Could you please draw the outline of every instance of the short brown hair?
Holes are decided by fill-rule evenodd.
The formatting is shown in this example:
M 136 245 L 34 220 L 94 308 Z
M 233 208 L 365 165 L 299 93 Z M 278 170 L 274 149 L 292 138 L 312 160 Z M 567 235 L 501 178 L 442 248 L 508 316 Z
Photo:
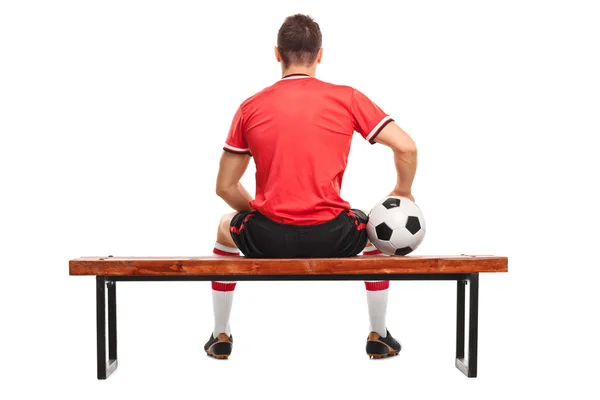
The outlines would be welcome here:
M 322 36 L 319 25 L 310 16 L 301 14 L 295 14 L 295 15 L 287 17 L 278 32 L 277 45 L 279 49 L 284 68 L 288 68 L 291 65 L 303 65 L 307 66 L 314 63 L 322 44 Z

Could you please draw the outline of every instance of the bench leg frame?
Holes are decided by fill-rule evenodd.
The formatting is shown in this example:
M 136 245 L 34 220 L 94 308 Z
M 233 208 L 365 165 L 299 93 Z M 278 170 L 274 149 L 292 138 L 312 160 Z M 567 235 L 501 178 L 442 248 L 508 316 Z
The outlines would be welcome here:
M 478 329 L 478 319 L 479 273 L 468 274 L 468 280 L 457 280 L 457 309 L 456 342 L 456 358 L 455 365 L 462 373 L 468 377 L 473 378 L 477 377 L 477 359 Z M 469 296 L 469 321 L 468 354 L 465 360 L 465 352 L 465 288 L 467 283 L 470 283 Z
M 96 283 L 97 348 L 97 375 L 98 379 L 103 380 L 107 378 L 116 370 L 118 365 L 117 356 L 117 330 L 116 307 L 116 282 L 106 280 L 106 278 L 101 276 L 96 276 Z M 106 351 L 107 345 L 108 341 L 108 361 Z
M 479 282 L 479 273 L 470 274 L 450 274 L 440 275 L 424 274 L 402 275 L 390 275 L 389 280 L 457 280 L 456 356 L 455 365 L 466 376 L 472 378 L 477 377 L 478 312 Z M 96 276 L 97 346 L 97 377 L 101 380 L 108 378 L 117 368 L 117 332 L 116 281 L 210 281 L 214 276 L 159 277 L 155 276 L 120 276 L 116 277 Z M 305 276 L 293 276 L 237 276 L 229 277 L 230 280 L 307 280 Z M 335 276 L 329 277 L 325 275 L 319 276 L 314 280 L 372 280 L 381 279 L 381 276 L 361 275 Z M 466 287 L 469 283 L 469 304 L 468 309 L 469 320 L 468 344 L 465 339 L 466 305 Z M 466 345 L 468 352 L 465 359 L 465 350 Z

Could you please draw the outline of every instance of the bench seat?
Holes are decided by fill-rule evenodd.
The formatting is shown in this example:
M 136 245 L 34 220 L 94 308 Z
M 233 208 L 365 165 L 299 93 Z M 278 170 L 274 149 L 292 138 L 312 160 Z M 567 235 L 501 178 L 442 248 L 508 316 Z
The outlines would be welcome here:
M 121 276 L 167 276 L 190 275 L 212 275 L 216 278 L 232 275 L 339 275 L 366 274 L 444 274 L 494 272 L 508 272 L 508 257 L 459 255 L 460 256 L 410 256 L 396 257 L 374 256 L 360 256 L 347 258 L 299 259 L 265 259 L 238 257 L 86 257 L 70 260 L 69 265 L 70 275 Z

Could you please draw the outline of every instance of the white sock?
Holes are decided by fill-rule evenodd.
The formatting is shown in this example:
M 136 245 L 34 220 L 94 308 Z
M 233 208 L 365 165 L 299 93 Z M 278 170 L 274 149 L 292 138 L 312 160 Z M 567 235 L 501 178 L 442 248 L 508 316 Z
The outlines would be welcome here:
M 228 336 L 231 335 L 231 330 L 229 322 L 233 299 L 234 290 L 237 282 L 233 281 L 212 281 L 212 294 L 213 304 L 214 322 L 213 337 L 217 337 L 221 333 L 226 333 Z M 216 243 L 213 252 L 216 256 L 239 256 L 239 249 L 227 247 Z
M 239 256 L 240 254 L 239 249 L 225 246 L 218 243 L 215 243 L 215 248 L 214 246 L 213 253 L 214 255 L 223 256 Z
M 367 290 L 367 297 L 370 325 L 370 331 L 377 332 L 380 336 L 385 337 L 387 334 L 386 319 L 389 284 L 389 280 L 385 281 L 365 281 L 365 285 Z
M 231 334 L 231 330 L 229 322 L 233 299 L 234 289 L 237 282 L 230 282 L 212 281 L 212 292 L 213 304 L 214 322 L 213 337 L 217 337 L 221 333 Z
M 378 256 L 388 256 L 388 255 L 383 253 L 379 250 L 373 245 L 372 244 L 366 247 L 365 247 L 362 253 L 362 255 L 369 256 L 367 255 Z

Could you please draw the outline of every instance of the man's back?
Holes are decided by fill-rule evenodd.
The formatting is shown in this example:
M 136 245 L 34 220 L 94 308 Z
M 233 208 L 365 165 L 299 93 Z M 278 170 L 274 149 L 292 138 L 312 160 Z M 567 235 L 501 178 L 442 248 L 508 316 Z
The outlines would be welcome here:
M 340 190 L 348 158 L 353 131 L 357 131 L 368 140 L 372 141 L 380 130 L 392 119 L 360 92 L 350 87 L 331 84 L 306 75 L 289 75 L 243 102 L 234 118 L 224 149 L 232 152 L 253 154 L 256 165 L 256 197 L 249 205 L 277 223 L 296 225 L 313 225 L 330 221 L 343 211 L 349 209 L 350 205 L 340 197 Z

